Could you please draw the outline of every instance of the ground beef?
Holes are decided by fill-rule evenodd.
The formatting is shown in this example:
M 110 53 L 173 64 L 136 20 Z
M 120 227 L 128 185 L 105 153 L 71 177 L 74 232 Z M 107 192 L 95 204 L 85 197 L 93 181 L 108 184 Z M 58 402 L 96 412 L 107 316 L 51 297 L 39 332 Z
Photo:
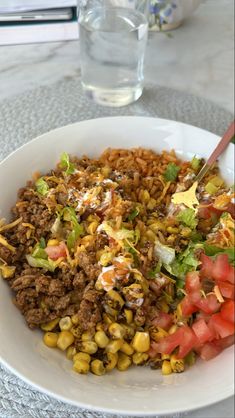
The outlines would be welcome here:
M 78 313 L 80 327 L 84 330 L 93 330 L 98 322 L 102 319 L 101 316 L 101 300 L 103 293 L 94 289 L 94 282 L 90 282 L 85 289 L 82 298 Z
M 34 287 L 35 283 L 35 277 L 36 276 L 28 274 L 30 275 L 24 275 L 17 278 L 12 282 L 11 287 L 13 290 L 17 291 L 31 287 Z M 40 275 L 39 277 L 41 277 Z
M 74 277 L 73 280 L 73 287 L 76 288 L 80 289 L 84 289 L 86 285 L 87 277 L 83 271 L 78 272 Z
M 84 270 L 90 281 L 91 280 L 96 280 L 98 277 L 100 273 L 101 269 L 96 260 L 96 256 L 95 252 L 93 253 L 88 253 L 84 251 L 85 252 L 80 252 L 78 255 L 78 263 L 80 267 Z

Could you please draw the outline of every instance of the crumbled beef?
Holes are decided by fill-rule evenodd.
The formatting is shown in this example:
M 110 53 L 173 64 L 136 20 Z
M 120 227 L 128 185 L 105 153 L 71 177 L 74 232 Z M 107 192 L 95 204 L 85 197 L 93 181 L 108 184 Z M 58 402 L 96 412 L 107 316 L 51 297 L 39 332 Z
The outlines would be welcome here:
M 101 269 L 96 260 L 96 254 L 94 253 L 88 253 L 84 251 L 85 252 L 80 252 L 78 255 L 78 262 L 79 266 L 83 269 L 90 280 L 96 280 L 98 277 L 100 273 Z
M 31 287 L 34 287 L 35 285 L 35 277 L 36 276 L 28 274 L 30 275 L 23 275 L 19 277 L 18 277 L 12 282 L 11 287 L 13 290 L 17 291 Z
M 73 284 L 74 288 L 83 289 L 85 288 L 86 284 L 87 277 L 83 271 L 82 270 L 76 274 L 75 275 L 73 279 Z

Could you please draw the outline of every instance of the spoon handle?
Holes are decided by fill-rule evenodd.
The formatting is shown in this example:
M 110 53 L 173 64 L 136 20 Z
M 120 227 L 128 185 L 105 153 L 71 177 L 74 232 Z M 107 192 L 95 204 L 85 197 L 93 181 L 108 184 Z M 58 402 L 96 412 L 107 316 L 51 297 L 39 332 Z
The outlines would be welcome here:
M 233 137 L 235 133 L 235 121 L 233 121 L 227 130 L 224 134 L 222 138 L 219 142 L 217 146 L 204 165 L 196 177 L 195 181 L 199 183 L 209 170 L 214 163 L 215 163 L 218 158 L 223 152 Z

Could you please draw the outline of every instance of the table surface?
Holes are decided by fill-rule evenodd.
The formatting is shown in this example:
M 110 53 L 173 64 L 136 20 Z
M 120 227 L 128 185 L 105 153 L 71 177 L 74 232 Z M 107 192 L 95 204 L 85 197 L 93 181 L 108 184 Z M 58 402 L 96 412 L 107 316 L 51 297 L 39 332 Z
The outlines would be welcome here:
M 188 19 L 182 26 L 172 33 L 172 38 L 167 37 L 165 33 L 150 33 L 146 58 L 146 81 L 188 92 L 211 100 L 234 113 L 234 26 L 233 22 L 234 8 L 234 0 L 204 0 L 193 16 Z M 79 62 L 79 41 L 55 43 L 0 47 L 0 101 L 10 99 L 15 95 L 40 86 L 50 85 L 55 82 L 71 78 L 80 73 Z M 188 414 L 188 417 L 197 418 L 219 418 L 223 416 L 229 418 L 234 416 L 234 404 L 231 398 L 214 406 Z

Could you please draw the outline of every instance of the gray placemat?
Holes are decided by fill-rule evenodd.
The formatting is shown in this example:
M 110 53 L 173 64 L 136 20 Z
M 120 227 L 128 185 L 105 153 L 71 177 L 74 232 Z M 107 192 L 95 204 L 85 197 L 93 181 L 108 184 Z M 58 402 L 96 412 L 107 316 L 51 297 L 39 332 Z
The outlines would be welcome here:
M 231 113 L 204 99 L 164 87 L 150 85 L 146 86 L 143 96 L 138 102 L 120 109 L 106 108 L 93 104 L 83 96 L 79 78 L 72 78 L 48 87 L 42 87 L 17 96 L 10 100 L 0 104 L 0 160 L 14 150 L 34 137 L 57 127 L 82 120 L 106 116 L 127 115 L 160 117 L 185 122 L 208 130 L 220 136 L 234 117 Z M 11 373 L 5 367 L 0 366 L 0 418 L 13 418 L 17 417 L 28 418 L 32 417 L 37 418 L 104 418 L 103 414 L 79 409 L 75 407 L 53 399 L 35 390 Z M 176 414 L 171 418 L 181 416 Z M 109 414 L 110 418 L 115 416 Z

